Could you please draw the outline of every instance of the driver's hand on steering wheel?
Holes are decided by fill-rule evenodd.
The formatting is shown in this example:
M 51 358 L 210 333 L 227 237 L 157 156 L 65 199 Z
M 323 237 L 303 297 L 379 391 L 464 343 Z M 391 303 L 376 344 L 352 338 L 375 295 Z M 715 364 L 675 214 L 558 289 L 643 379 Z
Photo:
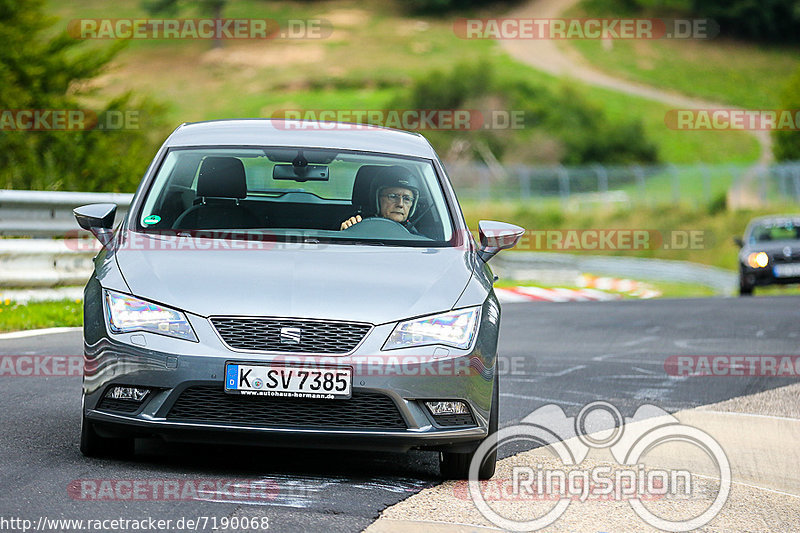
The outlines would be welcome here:
M 357 223 L 362 221 L 362 219 L 361 215 L 357 215 L 355 216 L 350 218 L 341 223 L 340 231 L 341 230 L 347 229 Z

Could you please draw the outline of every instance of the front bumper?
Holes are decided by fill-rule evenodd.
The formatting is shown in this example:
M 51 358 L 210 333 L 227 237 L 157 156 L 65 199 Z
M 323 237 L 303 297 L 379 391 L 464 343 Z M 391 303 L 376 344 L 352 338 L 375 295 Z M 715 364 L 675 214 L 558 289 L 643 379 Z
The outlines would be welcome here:
M 394 327 L 394 323 L 375 326 L 355 352 L 349 355 L 324 357 L 234 352 L 224 345 L 206 318 L 187 314 L 200 342 L 191 342 L 151 333 L 138 332 L 116 335 L 107 332 L 103 320 L 87 317 L 85 335 L 85 339 L 96 339 L 92 344 L 85 343 L 84 414 L 101 436 L 156 436 L 175 441 L 255 444 L 269 446 L 294 446 L 405 451 L 412 448 L 470 451 L 487 435 L 496 361 L 497 323 L 485 318 L 493 314 L 483 312 L 477 342 L 471 351 L 448 349 L 444 351 L 430 347 L 384 351 L 379 350 Z M 393 403 L 404 422 L 404 428 L 382 429 L 378 428 L 338 427 L 332 424 L 315 427 L 286 424 L 274 426 L 254 420 L 252 424 L 221 420 L 176 420 L 170 417 L 170 411 L 186 389 L 197 386 L 216 387 L 223 392 L 226 362 L 344 365 L 353 368 L 353 394 L 366 393 L 383 395 Z M 438 423 L 423 404 L 424 400 L 461 400 L 469 405 L 473 423 L 452 427 Z M 114 385 L 150 388 L 151 392 L 134 412 L 121 412 L 101 403 L 107 391 Z M 312 400 L 322 402 L 338 402 L 347 400 Z M 246 400 L 260 401 L 257 396 Z
M 770 263 L 767 267 L 755 269 L 746 265 L 740 264 L 740 276 L 746 285 L 755 286 L 780 285 L 800 283 L 800 276 L 776 276 L 774 272 L 774 264 Z

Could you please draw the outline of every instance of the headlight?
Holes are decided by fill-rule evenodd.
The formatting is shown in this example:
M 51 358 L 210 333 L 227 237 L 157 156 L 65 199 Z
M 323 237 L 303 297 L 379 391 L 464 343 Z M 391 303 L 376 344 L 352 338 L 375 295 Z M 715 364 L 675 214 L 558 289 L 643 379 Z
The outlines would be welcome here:
M 458 310 L 403 322 L 397 325 L 385 344 L 383 350 L 436 344 L 449 346 L 461 349 L 470 349 L 476 336 L 478 321 L 480 314 L 480 307 Z
M 186 317 L 180 312 L 163 306 L 111 291 L 106 291 L 106 301 L 108 313 L 108 322 L 110 330 L 114 333 L 123 333 L 135 331 L 144 331 L 176 337 L 197 342 L 197 339 Z
M 762 268 L 767 266 L 769 261 L 768 255 L 764 252 L 758 252 L 749 254 L 747 261 L 749 265 L 753 268 Z

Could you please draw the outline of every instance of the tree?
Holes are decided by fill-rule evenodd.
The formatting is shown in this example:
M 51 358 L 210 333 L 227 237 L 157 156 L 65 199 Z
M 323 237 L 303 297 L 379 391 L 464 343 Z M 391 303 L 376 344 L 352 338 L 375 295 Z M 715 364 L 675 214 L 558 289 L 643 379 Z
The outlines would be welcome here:
M 773 152 L 777 161 L 785 160 L 800 161 L 800 130 L 797 129 L 793 130 L 775 130 L 773 133 Z M 800 109 L 800 69 L 798 69 L 790 79 L 783 91 L 781 101 L 781 110 L 791 111 L 795 117 Z M 795 127 L 800 129 L 800 124 L 796 124 Z
M 154 145 L 163 134 L 158 125 L 159 105 L 127 94 L 115 99 L 95 112 L 102 117 L 136 108 L 139 114 L 139 128 L 122 131 L 102 131 L 98 129 L 67 131 L 52 129 L 41 131 L 19 130 L 16 124 L 0 123 L 0 188 L 107 191 L 130 191 L 135 187 L 152 156 Z M 53 37 L 45 36 L 56 20 L 43 14 L 43 0 L 0 0 L 0 91 L 0 109 L 6 117 L 22 111 L 81 110 L 80 97 L 86 94 L 82 83 L 99 75 L 125 43 L 118 43 L 102 48 L 87 45 L 63 32 Z

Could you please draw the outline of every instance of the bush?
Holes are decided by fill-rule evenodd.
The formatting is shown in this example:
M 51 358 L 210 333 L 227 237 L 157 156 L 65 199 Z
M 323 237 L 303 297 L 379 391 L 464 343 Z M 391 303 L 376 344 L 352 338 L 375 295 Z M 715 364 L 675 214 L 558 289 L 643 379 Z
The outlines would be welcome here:
M 615 122 L 607 118 L 601 110 L 589 104 L 575 91 L 566 85 L 557 92 L 523 79 L 498 79 L 488 63 L 467 63 L 458 65 L 449 72 L 435 71 L 414 82 L 405 95 L 394 102 L 392 107 L 396 109 L 438 109 L 443 110 L 466 109 L 481 111 L 485 119 L 495 112 L 521 112 L 523 129 L 479 129 L 468 131 L 429 131 L 425 133 L 440 153 L 446 153 L 454 143 L 466 140 L 473 146 L 486 145 L 497 158 L 507 163 L 561 163 L 570 164 L 603 163 L 654 162 L 658 160 L 656 146 L 647 139 L 641 122 Z
M 796 130 L 775 130 L 773 133 L 773 152 L 776 159 L 780 161 L 785 160 L 800 161 L 800 131 Z M 796 111 L 800 110 L 800 69 L 798 69 L 790 79 L 783 91 L 781 101 L 781 108 L 785 110 L 792 110 Z

